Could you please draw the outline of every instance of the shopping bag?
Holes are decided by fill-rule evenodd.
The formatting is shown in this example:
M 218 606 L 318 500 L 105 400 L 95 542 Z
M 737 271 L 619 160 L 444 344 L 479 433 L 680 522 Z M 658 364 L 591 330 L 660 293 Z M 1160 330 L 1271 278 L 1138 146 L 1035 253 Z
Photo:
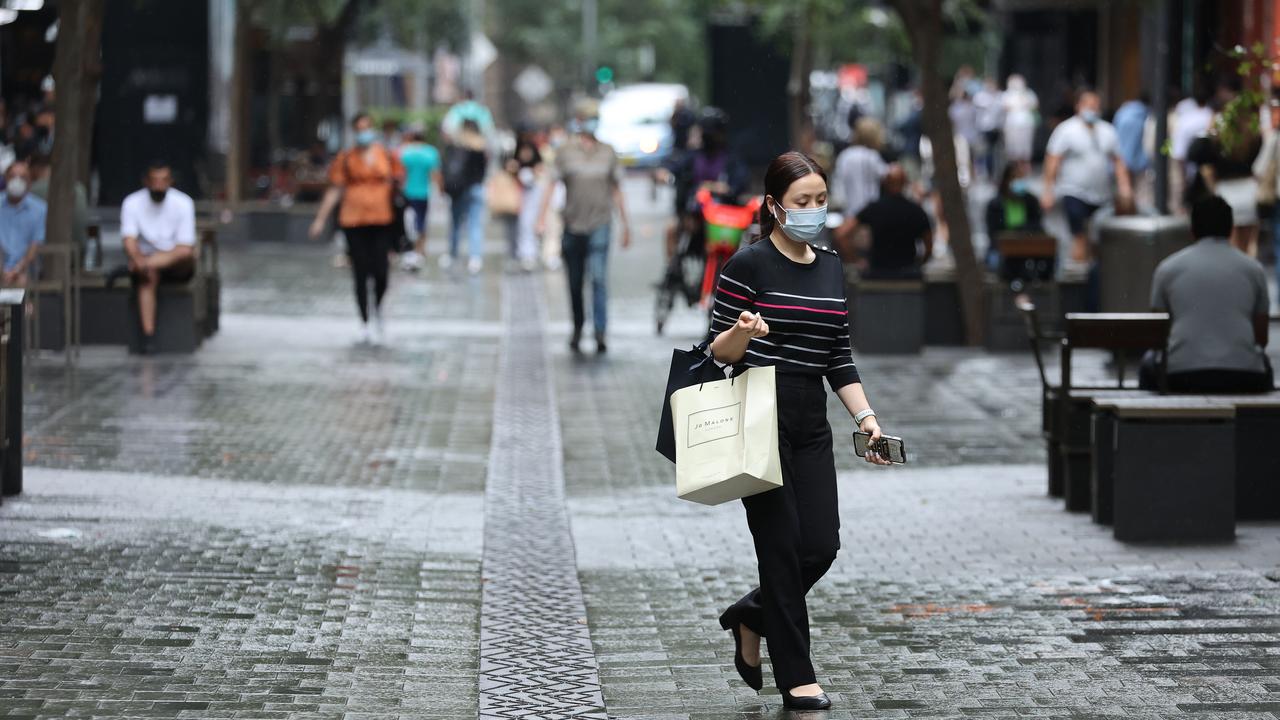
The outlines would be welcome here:
M 782 487 L 782 476 L 778 445 L 778 424 L 775 368 L 771 367 L 751 368 L 737 377 L 694 385 L 675 391 L 671 396 L 676 445 L 677 495 L 682 499 L 709 505 L 714 505 Z
M 514 175 L 504 170 L 495 173 L 490 177 L 486 192 L 486 203 L 491 213 L 495 215 L 519 215 L 523 193 L 523 188 Z
M 678 389 L 702 383 L 725 379 L 726 375 L 723 369 L 709 355 L 707 341 L 688 350 L 674 349 L 673 353 L 660 418 L 655 450 L 674 463 L 676 459 L 676 447 L 670 400 L 671 394 Z

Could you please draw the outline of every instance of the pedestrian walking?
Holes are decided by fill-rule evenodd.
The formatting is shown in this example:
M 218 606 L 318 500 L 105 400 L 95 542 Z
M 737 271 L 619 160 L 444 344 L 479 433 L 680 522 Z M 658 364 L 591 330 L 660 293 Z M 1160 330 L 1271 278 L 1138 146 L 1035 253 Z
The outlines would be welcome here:
M 594 110 L 581 110 L 569 129 L 573 136 L 556 154 L 555 179 L 564 184 L 564 196 L 562 252 L 568 282 L 573 320 L 573 331 L 569 344 L 571 351 L 578 352 L 585 321 L 585 308 L 583 296 L 585 278 L 590 275 L 592 286 L 592 317 L 598 354 L 607 352 L 608 253 L 611 242 L 613 213 L 616 208 L 622 227 L 621 245 L 625 249 L 630 246 L 631 235 L 621 188 L 621 169 L 614 148 L 596 138 L 597 119 Z M 537 227 L 539 233 L 545 231 L 548 209 L 554 197 L 548 192 L 542 200 Z
M 1252 169 L 1258 184 L 1258 208 L 1260 219 L 1270 223 L 1275 262 L 1274 266 L 1277 283 L 1277 292 L 1280 293 L 1280 212 L 1277 212 L 1277 200 L 1280 195 L 1280 105 L 1273 104 L 1269 109 L 1269 121 L 1270 133 L 1266 135 L 1264 143 L 1255 161 Z M 1280 296 L 1273 299 L 1280 303 Z
M 513 171 L 522 190 L 520 207 L 516 225 L 514 253 L 522 269 L 527 272 L 536 270 L 540 248 L 540 237 L 537 231 L 537 217 L 545 190 L 543 159 L 537 145 L 537 133 L 531 129 L 526 129 L 519 135 L 512 160 L 514 164 L 509 169 Z
M 1095 212 L 1117 196 L 1123 205 L 1131 202 L 1132 192 L 1128 170 L 1120 153 L 1119 141 L 1114 127 L 1100 117 L 1100 98 L 1094 91 L 1083 91 L 1078 96 L 1075 115 L 1059 124 L 1048 139 L 1043 175 L 1042 206 L 1047 212 L 1060 202 L 1067 219 L 1072 237 L 1072 259 L 1083 264 L 1089 260 L 1088 225 Z
M 1145 142 L 1147 135 L 1150 102 L 1148 96 L 1144 93 L 1138 97 L 1124 102 L 1117 110 L 1113 118 L 1113 123 L 1118 138 L 1121 157 L 1129 173 L 1136 192 L 1140 188 L 1146 188 L 1145 180 L 1151 165 Z
M 1220 111 L 1226 102 L 1216 101 L 1217 111 L 1207 134 L 1193 141 L 1187 151 L 1187 160 L 1196 164 L 1196 173 L 1188 187 L 1184 200 L 1187 207 L 1193 207 L 1198 200 L 1210 195 L 1219 195 L 1230 205 L 1234 224 L 1231 241 L 1238 249 L 1252 256 L 1256 254 L 1257 235 L 1259 218 L 1257 210 L 1258 182 L 1254 176 L 1254 162 L 1261 150 L 1262 140 L 1260 134 L 1252 128 L 1257 119 L 1240 116 L 1232 128 Z
M 385 340 L 385 329 L 381 307 L 389 282 L 389 254 L 393 248 L 392 225 L 395 213 L 393 199 L 394 187 L 405 180 L 404 167 L 398 157 L 380 143 L 371 116 L 361 111 L 353 118 L 354 146 L 338 154 L 330 165 L 328 176 L 330 185 L 310 228 L 311 239 L 318 239 L 337 208 L 337 225 L 345 237 L 361 324 L 359 341 L 380 343 Z M 374 297 L 372 313 L 369 302 L 370 280 Z M 374 320 L 371 333 L 370 317 Z
M 1001 129 L 1004 119 L 1004 111 L 1002 101 L 1002 95 L 994 78 L 987 77 L 983 82 L 983 87 L 974 95 L 974 104 L 977 110 L 977 125 L 982 138 L 979 164 L 986 179 L 995 177 L 1000 144 Z
M 865 206 L 879 197 L 881 181 L 889 168 L 880 153 L 883 142 L 883 132 L 881 124 L 873 118 L 863 116 L 859 118 L 853 127 L 853 143 L 837 156 L 835 171 L 836 192 L 842 204 L 845 222 L 835 231 L 837 241 L 847 246 L 851 239 L 857 213 Z
M 719 625 L 734 634 L 736 669 L 747 684 L 758 691 L 763 686 L 759 640 L 766 638 L 775 680 L 787 709 L 822 710 L 832 705 L 817 681 L 810 655 L 810 631 L 805 595 L 830 567 L 839 548 L 839 521 L 832 432 L 826 417 L 824 377 L 859 426 L 877 442 L 882 434 L 851 355 L 843 267 L 837 254 L 812 246 L 826 222 L 828 180 L 818 163 L 800 152 L 787 152 L 771 162 L 764 179 L 765 202 L 760 211 L 761 236 L 726 262 L 718 285 L 709 336 L 711 351 L 717 362 L 776 367 L 779 441 L 783 486 L 742 499 L 758 560 L 760 584 L 722 613 Z M 888 460 L 868 451 L 867 461 L 887 465 Z
M 468 272 L 478 275 L 483 266 L 484 217 L 486 200 L 484 182 L 487 171 L 488 157 L 486 141 L 477 122 L 467 118 L 463 121 L 459 132 L 450 135 L 451 140 L 445 151 L 443 174 L 444 191 L 450 196 L 451 220 L 448 252 L 440 257 L 440 266 L 445 269 L 450 268 L 457 257 L 463 229 L 468 231 Z
M 1002 96 L 1003 118 L 1003 143 L 1006 162 L 1030 162 L 1033 154 L 1033 141 L 1038 119 L 1039 102 L 1036 93 L 1027 86 L 1024 77 L 1018 74 L 1013 74 L 1008 77 L 1005 90 Z
M 438 188 L 442 185 L 440 169 L 441 162 L 440 153 L 436 147 L 426 142 L 422 128 L 412 126 L 407 134 L 407 143 L 400 149 L 400 159 L 405 168 L 405 181 L 403 191 L 409 207 L 412 219 L 411 226 L 414 233 L 414 249 L 402 255 L 402 269 L 416 271 L 421 268 L 427 253 L 429 205 L 433 187 Z

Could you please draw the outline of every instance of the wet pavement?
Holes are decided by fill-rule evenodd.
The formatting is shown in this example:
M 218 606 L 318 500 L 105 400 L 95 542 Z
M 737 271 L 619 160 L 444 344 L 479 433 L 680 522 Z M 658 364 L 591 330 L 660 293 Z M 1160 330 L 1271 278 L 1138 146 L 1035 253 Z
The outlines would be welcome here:
M 671 346 L 693 343 L 703 329 L 697 311 L 680 312 L 663 340 L 653 338 L 650 282 L 657 274 L 662 203 L 631 187 L 638 247 L 613 255 L 610 353 L 570 355 L 563 281 L 558 272 L 513 280 L 493 254 L 483 274 L 396 274 L 388 307 L 390 342 L 383 348 L 358 347 L 348 276 L 330 266 L 328 247 L 264 243 L 225 247 L 223 331 L 194 356 L 138 359 L 114 350 L 89 350 L 73 376 L 53 357 L 29 367 L 26 494 L 0 505 L 0 717 L 335 718 L 463 718 L 480 716 L 497 657 L 507 676 L 561 678 L 564 698 L 588 688 L 573 712 L 525 697 L 487 706 L 484 717 L 784 718 L 774 689 L 757 696 L 735 677 L 730 638 L 714 619 L 755 581 L 750 540 L 739 505 L 706 508 L 674 499 L 671 465 L 652 450 L 654 430 Z M 811 597 L 815 665 L 838 705 L 827 717 L 1280 717 L 1280 523 L 1241 523 L 1236 543 L 1216 546 L 1130 546 L 1045 496 L 1036 369 L 1029 356 L 933 348 L 918 358 L 858 357 L 870 397 L 888 431 L 907 437 L 914 455 L 909 468 L 873 469 L 857 462 L 848 443 L 839 446 L 843 550 Z M 494 650 L 552 616 L 567 641 L 527 642 L 513 659 Z M 830 416 L 839 439 L 853 428 L 833 399 Z M 1085 354 L 1079 373 L 1104 376 L 1101 357 Z M 521 550 L 555 563 L 503 562 Z M 512 369 L 540 357 L 546 361 L 533 376 Z M 546 406 L 526 405 L 541 386 Z

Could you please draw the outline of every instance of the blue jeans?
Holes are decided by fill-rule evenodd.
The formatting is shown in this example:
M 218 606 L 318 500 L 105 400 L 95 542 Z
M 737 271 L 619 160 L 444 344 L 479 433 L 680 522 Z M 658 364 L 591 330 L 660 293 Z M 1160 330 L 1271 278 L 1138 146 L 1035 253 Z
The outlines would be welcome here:
M 585 311 L 583 294 L 585 274 L 591 276 L 593 298 L 592 317 L 596 336 L 603 336 L 606 330 L 608 297 L 607 280 L 607 266 L 608 252 L 611 240 L 611 225 L 607 223 L 586 233 L 575 233 L 566 229 L 562 241 L 562 253 L 567 275 L 573 318 L 575 336 L 580 334 L 585 324 Z
M 463 225 L 467 226 L 469 245 L 469 254 L 472 259 L 480 259 L 483 254 L 483 224 L 485 205 L 484 185 L 479 183 L 472 186 L 465 191 L 451 197 L 451 212 L 452 220 L 449 238 L 449 255 L 456 258 Z

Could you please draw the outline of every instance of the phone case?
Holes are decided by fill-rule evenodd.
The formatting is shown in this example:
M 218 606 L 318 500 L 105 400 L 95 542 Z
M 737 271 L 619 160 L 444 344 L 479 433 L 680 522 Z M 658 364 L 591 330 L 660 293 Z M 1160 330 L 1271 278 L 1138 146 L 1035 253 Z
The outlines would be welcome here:
M 901 437 L 882 435 L 881 442 L 885 444 L 891 462 L 899 464 L 906 464 L 907 458 L 905 443 Z M 855 453 L 860 457 L 865 457 L 870 434 L 860 431 L 854 433 L 855 445 Z

